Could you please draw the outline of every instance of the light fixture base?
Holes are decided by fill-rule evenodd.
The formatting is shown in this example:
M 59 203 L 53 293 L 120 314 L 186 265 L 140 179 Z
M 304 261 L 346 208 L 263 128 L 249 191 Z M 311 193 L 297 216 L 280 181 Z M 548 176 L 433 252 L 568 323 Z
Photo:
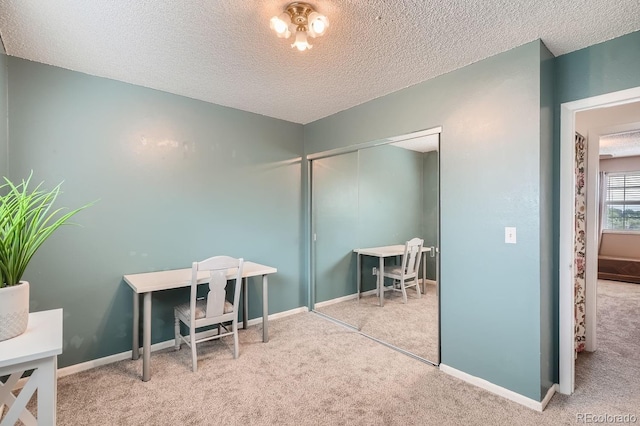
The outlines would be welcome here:
M 288 5 L 285 10 L 291 18 L 291 22 L 296 25 L 300 29 L 298 30 L 307 31 L 308 25 L 308 17 L 310 13 L 314 11 L 313 7 L 310 4 L 302 2 L 293 2 Z
M 291 46 L 296 48 L 301 51 L 311 49 L 312 45 L 307 41 L 307 35 L 314 38 L 323 35 L 328 24 L 327 18 L 316 11 L 311 4 L 304 2 L 292 2 L 286 6 L 285 10 L 280 15 L 272 17 L 270 21 L 270 26 L 277 34 L 281 38 L 288 38 L 295 33 L 295 41 Z

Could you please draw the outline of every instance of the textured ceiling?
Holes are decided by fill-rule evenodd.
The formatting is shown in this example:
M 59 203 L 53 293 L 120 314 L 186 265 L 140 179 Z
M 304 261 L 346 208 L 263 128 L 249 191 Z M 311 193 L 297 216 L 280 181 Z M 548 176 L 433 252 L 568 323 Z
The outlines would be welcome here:
M 639 130 L 600 137 L 600 155 L 603 156 L 622 157 L 631 156 L 636 156 L 640 155 L 640 130 Z
M 173 0 L 0 0 L 0 32 L 7 54 L 86 73 L 132 83 L 268 116 L 304 124 L 453 70 L 539 38 L 557 56 L 640 29 L 640 0 L 475 0 L 396 0 L 319 0 L 310 2 L 330 20 L 330 26 L 323 37 L 312 39 L 313 49 L 302 53 L 290 48 L 290 40 L 278 39 L 269 28 L 269 18 L 282 12 L 288 1 L 262 0 L 177 1 Z

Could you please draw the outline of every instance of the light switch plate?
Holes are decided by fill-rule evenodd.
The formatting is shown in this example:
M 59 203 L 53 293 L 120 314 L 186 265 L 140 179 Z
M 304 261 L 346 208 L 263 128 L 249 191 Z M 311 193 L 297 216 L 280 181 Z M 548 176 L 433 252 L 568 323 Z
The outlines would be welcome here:
M 505 243 L 510 244 L 516 244 L 516 228 L 514 227 L 505 227 Z

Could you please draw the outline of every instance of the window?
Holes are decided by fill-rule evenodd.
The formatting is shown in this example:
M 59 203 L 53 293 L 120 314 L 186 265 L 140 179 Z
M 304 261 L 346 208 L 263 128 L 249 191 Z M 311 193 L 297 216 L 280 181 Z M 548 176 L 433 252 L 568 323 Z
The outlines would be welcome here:
M 640 231 L 640 171 L 636 172 L 614 173 L 607 174 L 606 190 L 604 228 L 612 230 L 635 230 Z

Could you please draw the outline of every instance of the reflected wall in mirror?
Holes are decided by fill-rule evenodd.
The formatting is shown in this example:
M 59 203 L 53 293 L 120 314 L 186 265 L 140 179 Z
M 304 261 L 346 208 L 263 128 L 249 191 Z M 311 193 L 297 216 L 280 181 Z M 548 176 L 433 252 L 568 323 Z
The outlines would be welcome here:
M 437 274 L 438 262 L 439 162 L 438 154 L 439 134 L 418 137 L 410 135 L 394 138 L 393 142 L 337 155 L 317 158 L 311 161 L 312 185 L 312 220 L 314 267 L 314 310 L 357 328 L 363 333 L 436 364 L 439 364 L 439 309 Z M 361 255 L 361 264 L 358 272 L 356 249 L 401 245 L 415 237 L 423 238 L 425 247 L 434 247 L 433 251 L 426 253 L 426 279 L 420 274 L 420 288 L 424 290 L 419 298 L 415 287 L 407 289 L 408 302 L 404 304 L 401 292 L 391 291 L 395 283 L 390 278 L 385 279 L 384 306 L 380 306 L 376 288 L 378 276 L 373 273 L 379 270 L 379 257 Z M 400 262 L 401 256 L 384 257 L 385 271 Z M 361 278 L 361 294 L 357 295 L 357 273 Z

